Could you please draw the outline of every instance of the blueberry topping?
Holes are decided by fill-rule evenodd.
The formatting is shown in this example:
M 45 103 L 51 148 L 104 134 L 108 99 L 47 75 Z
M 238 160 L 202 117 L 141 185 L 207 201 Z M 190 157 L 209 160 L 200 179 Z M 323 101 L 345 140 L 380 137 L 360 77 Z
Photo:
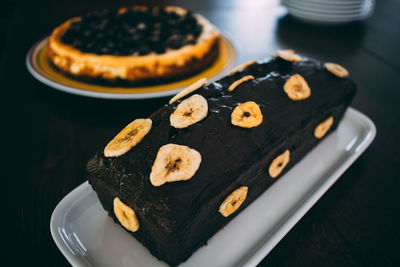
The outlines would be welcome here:
M 116 10 L 97 12 L 84 16 L 78 21 L 72 22 L 67 30 L 61 38 L 62 42 L 84 52 L 99 54 L 125 55 L 145 55 L 151 53 L 155 53 L 159 54 L 163 53 L 168 49 L 178 49 L 184 45 L 195 44 L 202 31 L 202 27 L 197 21 L 191 10 L 182 16 L 174 12 L 168 12 L 163 8 L 159 7 L 155 7 L 144 10 L 134 10 L 130 9 L 121 14 Z

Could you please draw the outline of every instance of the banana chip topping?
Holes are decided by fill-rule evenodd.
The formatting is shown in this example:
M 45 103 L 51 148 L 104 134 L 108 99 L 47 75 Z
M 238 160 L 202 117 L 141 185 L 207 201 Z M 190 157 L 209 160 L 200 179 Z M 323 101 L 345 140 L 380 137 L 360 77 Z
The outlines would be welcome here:
M 329 116 L 327 119 L 322 122 L 315 128 L 314 132 L 314 136 L 319 139 L 323 137 L 331 127 L 334 121 L 333 116 Z
M 116 217 L 123 227 L 132 232 L 136 232 L 139 229 L 140 225 L 134 210 L 125 204 L 117 197 L 115 197 L 113 202 L 114 212 Z
M 203 86 L 207 83 L 207 78 L 202 78 L 200 79 L 186 88 L 177 93 L 174 97 L 170 99 L 169 104 L 171 104 L 176 101 L 185 96 L 195 91 Z
M 311 90 L 308 84 L 302 76 L 298 74 L 294 74 L 288 79 L 284 85 L 284 90 L 285 92 L 291 100 L 297 101 L 307 99 L 311 94 Z
M 201 95 L 196 94 L 182 101 L 177 107 L 175 111 L 171 114 L 170 119 L 170 125 L 178 129 L 185 128 L 202 120 L 207 116 L 208 111 L 208 107 L 207 100 Z
M 229 75 L 231 75 L 247 67 L 256 63 L 258 62 L 255 60 L 251 60 L 249 61 L 237 66 L 231 70 L 228 74 Z
M 242 204 L 245 200 L 247 195 L 248 189 L 248 187 L 244 186 L 242 186 L 232 192 L 222 203 L 219 208 L 219 213 L 225 217 L 229 216 L 237 210 Z
M 137 119 L 129 124 L 108 143 L 104 150 L 104 155 L 107 157 L 117 157 L 123 155 L 131 149 L 140 142 L 147 133 L 151 130 L 152 124 L 151 119 Z
M 261 112 L 260 108 L 255 102 L 251 101 L 241 104 L 235 108 L 231 114 L 231 122 L 233 125 L 245 128 L 251 128 L 259 126 L 262 122 L 263 120 L 263 116 Z
M 167 182 L 183 181 L 191 179 L 198 169 L 202 160 L 199 152 L 187 146 L 180 145 L 174 144 L 168 144 L 161 147 L 158 152 L 150 174 L 150 181 L 153 186 L 160 186 Z
M 334 63 L 325 63 L 325 68 L 331 73 L 338 77 L 343 78 L 347 77 L 349 74 L 349 72 L 342 66 L 338 64 Z
M 295 62 L 297 63 L 301 61 L 301 57 L 299 55 L 295 54 L 295 51 L 291 49 L 286 49 L 288 50 L 278 50 L 276 54 L 279 57 L 287 61 Z
M 290 160 L 290 152 L 291 151 L 287 150 L 286 151 L 275 158 L 270 165 L 268 171 L 271 178 L 275 178 L 279 175 L 289 162 Z
M 233 91 L 236 87 L 245 82 L 250 80 L 254 80 L 255 79 L 254 76 L 250 75 L 246 75 L 248 76 L 245 76 L 238 80 L 234 82 L 229 86 L 228 91 Z

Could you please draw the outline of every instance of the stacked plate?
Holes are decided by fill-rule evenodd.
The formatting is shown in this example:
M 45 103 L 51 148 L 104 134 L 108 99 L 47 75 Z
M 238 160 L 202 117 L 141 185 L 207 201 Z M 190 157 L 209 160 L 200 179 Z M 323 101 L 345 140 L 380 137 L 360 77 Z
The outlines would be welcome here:
M 322 24 L 329 24 L 342 23 L 366 19 L 372 14 L 375 6 L 375 0 L 282 0 L 282 5 L 286 7 L 289 13 L 293 16 L 304 21 Z

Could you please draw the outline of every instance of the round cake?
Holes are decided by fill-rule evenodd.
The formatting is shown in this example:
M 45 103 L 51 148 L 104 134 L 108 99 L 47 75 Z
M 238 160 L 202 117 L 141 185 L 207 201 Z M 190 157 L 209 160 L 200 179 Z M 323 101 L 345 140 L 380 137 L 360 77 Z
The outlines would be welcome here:
M 53 30 L 48 46 L 48 55 L 54 65 L 64 71 L 74 76 L 106 80 L 111 81 L 122 80 L 133 82 L 155 79 L 171 79 L 191 74 L 202 70 L 214 61 L 218 53 L 220 35 L 215 26 L 202 16 L 179 7 L 155 7 L 135 6 L 133 7 L 97 12 L 80 17 L 71 18 Z

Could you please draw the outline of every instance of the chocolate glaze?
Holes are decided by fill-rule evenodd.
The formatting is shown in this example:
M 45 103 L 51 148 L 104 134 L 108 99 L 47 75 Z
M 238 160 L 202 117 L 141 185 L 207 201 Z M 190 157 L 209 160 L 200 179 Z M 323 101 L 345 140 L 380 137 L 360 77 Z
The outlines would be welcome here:
M 185 45 L 195 43 L 202 30 L 202 26 L 198 22 L 190 10 L 184 15 L 180 15 L 175 12 L 170 12 L 161 7 L 148 7 L 150 8 L 132 9 L 128 9 L 123 14 L 117 10 L 109 10 L 101 12 L 97 12 L 84 16 L 78 21 L 71 22 L 70 26 L 61 39 L 63 43 L 68 44 L 81 51 L 103 55 L 103 54 L 120 55 L 144 55 L 154 52 L 158 54 L 164 53 L 168 49 L 177 49 Z
M 175 129 L 169 125 L 169 117 L 181 100 L 161 108 L 150 116 L 153 122 L 152 129 L 137 146 L 124 155 L 117 158 L 105 158 L 102 152 L 97 153 L 87 164 L 87 177 L 96 192 L 103 206 L 115 220 L 112 204 L 113 199 L 117 197 L 134 209 L 141 223 L 139 230 L 132 234 L 141 242 L 157 257 L 172 265 L 176 265 L 185 260 L 200 246 L 262 193 L 295 164 L 320 141 L 313 136 L 315 127 L 330 115 L 334 116 L 334 123 L 328 133 L 335 129 L 356 92 L 356 85 L 349 79 L 341 79 L 325 70 L 322 63 L 304 58 L 300 63 L 291 63 L 278 58 L 273 58 L 265 61 L 256 63 L 242 70 L 203 87 L 184 98 L 194 94 L 200 94 L 208 100 L 209 113 L 205 119 L 184 129 Z M 188 181 L 168 183 L 160 187 L 154 187 L 149 180 L 151 169 L 159 148 L 168 143 L 186 145 L 199 151 L 202 156 L 202 162 L 196 174 Z M 238 104 L 253 100 L 259 105 L 263 115 L 263 121 L 260 126 L 248 129 L 232 126 L 230 114 Z M 302 75 L 311 87 L 311 97 L 301 101 L 291 101 L 282 89 L 287 78 L 296 73 Z M 234 190 L 242 185 L 248 187 L 248 196 L 238 211 L 226 218 L 219 214 L 218 209 L 223 200 Z M 291 150 L 290 161 L 278 178 L 269 178 L 268 167 L 272 160 L 287 149 Z M 226 91 L 230 84 L 246 75 L 252 75 L 256 78 L 240 85 L 232 92 Z

